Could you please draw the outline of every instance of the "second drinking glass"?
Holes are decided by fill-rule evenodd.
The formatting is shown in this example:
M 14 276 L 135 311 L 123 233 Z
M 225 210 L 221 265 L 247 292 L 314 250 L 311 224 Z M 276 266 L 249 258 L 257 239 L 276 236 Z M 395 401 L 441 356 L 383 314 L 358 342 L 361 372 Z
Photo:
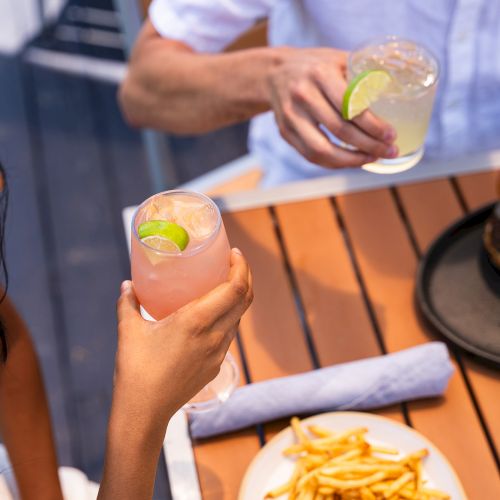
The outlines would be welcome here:
M 132 279 L 144 316 L 149 319 L 160 320 L 189 302 L 205 294 L 223 282 L 228 278 L 230 263 L 230 248 L 221 216 L 217 207 L 211 199 L 199 193 L 183 191 L 167 191 L 150 197 L 139 206 L 132 219 L 131 257 Z M 239 371 L 231 355 L 228 353 L 218 376 L 186 405 L 189 410 L 208 410 L 225 401 L 238 385 Z M 162 238 L 162 231 L 167 236 Z M 168 238 L 170 231 L 172 240 Z M 181 248 L 171 240 L 180 244 Z
M 390 35 L 366 43 L 350 54 L 348 61 L 347 76 L 350 81 L 365 72 L 381 69 L 390 75 L 390 83 L 375 102 L 370 105 L 370 109 L 378 116 L 393 126 L 397 133 L 396 144 L 399 150 L 399 156 L 394 159 L 379 159 L 375 162 L 364 165 L 363 169 L 376 173 L 396 173 L 409 169 L 418 163 L 423 155 L 425 138 L 431 116 L 440 67 L 435 57 L 424 47 L 414 42 Z

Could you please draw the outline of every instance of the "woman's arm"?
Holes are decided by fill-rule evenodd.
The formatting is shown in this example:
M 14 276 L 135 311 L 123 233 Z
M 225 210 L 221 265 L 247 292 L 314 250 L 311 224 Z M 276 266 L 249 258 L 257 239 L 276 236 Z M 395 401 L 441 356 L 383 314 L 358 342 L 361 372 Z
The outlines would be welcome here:
M 54 500 L 63 499 L 58 477 L 56 452 L 54 444 L 49 411 L 40 369 L 35 351 L 26 326 L 7 297 L 0 305 L 0 317 L 5 327 L 8 346 L 8 356 L 5 363 L 0 363 L 0 430 L 12 464 L 21 497 L 25 500 Z
M 111 414 L 108 429 L 105 469 L 99 493 L 99 500 L 141 500 L 151 498 L 153 490 L 156 468 L 167 425 L 172 415 L 216 376 L 235 333 L 241 316 L 251 303 L 253 297 L 251 273 L 245 260 L 238 251 L 233 250 L 229 280 L 203 297 L 188 304 L 163 320 L 155 323 L 142 319 L 131 282 L 124 282 L 118 306 L 118 346 L 115 371 L 115 382 Z

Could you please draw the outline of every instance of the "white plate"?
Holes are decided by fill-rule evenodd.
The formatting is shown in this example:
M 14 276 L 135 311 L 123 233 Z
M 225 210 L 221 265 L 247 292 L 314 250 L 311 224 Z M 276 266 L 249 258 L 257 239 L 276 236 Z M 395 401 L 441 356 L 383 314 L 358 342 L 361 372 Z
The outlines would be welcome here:
M 466 495 L 460 482 L 451 465 L 443 455 L 433 444 L 420 434 L 407 426 L 387 418 L 367 413 L 355 412 L 334 412 L 317 415 L 301 421 L 307 425 L 314 424 L 330 428 L 335 431 L 340 431 L 355 427 L 365 427 L 369 429 L 367 440 L 375 444 L 396 448 L 404 455 L 424 448 L 428 449 L 429 454 L 424 460 L 424 478 L 428 480 L 429 486 L 435 487 L 450 494 L 452 500 L 467 500 Z M 268 491 L 282 484 L 288 480 L 293 470 L 294 460 L 283 456 L 281 451 L 295 442 L 293 430 L 289 427 L 279 433 L 266 444 L 253 460 L 246 472 L 240 490 L 238 500 L 262 500 Z

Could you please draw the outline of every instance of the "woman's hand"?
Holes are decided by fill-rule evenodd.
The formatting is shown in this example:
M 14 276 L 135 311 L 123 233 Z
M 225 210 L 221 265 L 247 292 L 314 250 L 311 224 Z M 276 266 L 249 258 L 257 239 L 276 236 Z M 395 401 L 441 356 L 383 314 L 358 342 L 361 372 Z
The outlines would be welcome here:
M 329 48 L 302 49 L 288 48 L 280 48 L 281 63 L 275 66 L 268 79 L 270 89 L 271 103 L 282 137 L 308 160 L 319 165 L 332 168 L 361 166 L 378 158 L 395 158 L 398 154 L 398 149 L 393 143 L 396 137 L 395 129 L 367 110 L 351 121 L 345 121 L 341 115 L 343 96 L 347 86 L 346 75 L 347 52 Z M 320 129 L 320 123 L 340 140 L 355 147 L 359 151 L 349 151 L 332 143 Z
M 154 323 L 142 319 L 131 281 L 123 283 L 121 296 L 118 302 L 118 348 L 116 358 L 115 383 L 112 407 L 108 430 L 105 467 L 98 498 L 102 500 L 151 498 L 158 458 L 169 418 L 218 374 L 222 362 L 237 329 L 241 317 L 252 301 L 252 278 L 248 265 L 238 249 L 232 249 L 229 280 L 202 297 L 188 304 L 163 320 Z
M 163 320 L 156 322 L 145 321 L 141 316 L 131 282 L 124 282 L 118 305 L 118 347 L 116 359 L 115 392 L 119 400 L 124 400 L 138 412 L 143 411 L 150 417 L 154 415 L 158 422 L 166 423 L 172 414 L 189 400 L 217 375 L 221 364 L 237 330 L 240 318 L 252 301 L 251 272 L 239 250 L 233 249 L 231 257 L 231 268 L 228 280 L 203 297 L 188 304 Z

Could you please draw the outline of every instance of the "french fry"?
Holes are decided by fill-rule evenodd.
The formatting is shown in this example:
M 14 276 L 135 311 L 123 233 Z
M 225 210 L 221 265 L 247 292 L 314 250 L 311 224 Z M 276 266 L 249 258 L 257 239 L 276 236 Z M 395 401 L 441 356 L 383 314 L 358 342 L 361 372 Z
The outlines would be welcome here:
M 283 450 L 283 454 L 286 455 L 290 455 L 299 454 L 305 451 L 305 449 L 303 445 L 299 443 L 290 446 Z
M 325 496 L 333 495 L 335 490 L 333 488 L 327 487 L 321 487 L 321 485 L 318 489 L 318 493 L 319 493 Z
M 425 498 L 426 497 L 420 493 L 422 492 L 417 492 L 416 490 L 411 488 L 407 486 L 403 487 L 399 492 L 399 496 L 404 499 L 411 500 L 421 500 Z
M 307 427 L 309 431 L 310 432 L 317 437 L 329 437 L 335 434 L 330 430 L 320 426 L 315 425 L 311 425 Z
M 368 456 L 364 455 L 366 456 L 361 457 L 360 461 L 363 463 L 372 463 L 389 464 L 393 464 L 396 462 L 393 460 L 380 458 L 379 456 Z
M 297 498 L 297 500 L 314 500 L 314 490 L 310 489 L 305 489 L 303 490 L 302 490 Z
M 323 465 L 309 472 L 300 478 L 298 482 L 298 487 L 302 487 L 313 478 L 323 471 L 328 467 L 330 467 L 336 464 L 340 464 L 351 458 L 353 458 L 360 455 L 361 450 L 351 450 L 347 452 L 332 459 L 325 461 Z
M 352 489 L 359 488 L 373 484 L 382 480 L 386 477 L 386 472 L 376 472 L 376 473 L 358 480 L 341 480 L 333 478 L 320 474 L 318 477 L 319 485 L 330 486 L 336 489 L 343 490 L 347 490 Z
M 352 472 L 373 473 L 380 471 L 386 472 L 387 475 L 392 474 L 400 474 L 406 471 L 404 468 L 398 464 L 388 465 L 390 464 L 367 464 L 345 463 L 330 467 L 322 467 L 321 473 L 328 476 L 335 476 L 342 473 Z
M 360 489 L 361 499 L 362 500 L 376 500 L 376 497 L 368 487 L 363 487 Z
M 309 471 L 315 469 L 324 465 L 330 461 L 330 457 L 326 454 L 319 455 L 315 454 L 309 454 L 303 457 L 302 457 L 305 468 Z
M 420 460 L 416 462 L 415 469 L 416 477 L 415 481 L 415 485 L 416 493 L 420 493 L 422 490 L 423 479 L 422 478 L 422 464 Z
M 290 479 L 290 480 L 283 484 L 271 490 L 266 494 L 265 499 L 276 498 L 283 495 L 284 494 L 289 491 L 292 487 L 292 479 Z
M 300 455 L 305 453 L 330 456 L 354 449 L 358 449 L 358 445 L 354 443 L 330 444 L 326 443 L 318 443 L 319 440 L 312 440 L 307 442 L 294 444 L 286 448 L 283 452 L 284 455 Z
M 384 454 L 394 455 L 398 455 L 399 451 L 398 450 L 393 448 L 383 447 L 379 445 L 370 445 L 372 452 Z
M 388 490 L 384 492 L 384 499 L 388 499 L 395 495 L 405 484 L 411 481 L 415 478 L 415 474 L 412 472 L 406 472 L 393 482 L 393 483 L 388 489 Z
M 423 487 L 422 492 L 422 493 L 433 499 L 441 499 L 446 500 L 450 499 L 450 496 L 446 493 L 436 489 L 424 488 Z
M 325 446 L 329 446 L 337 443 L 341 443 L 345 441 L 348 441 L 350 437 L 356 436 L 360 434 L 364 434 L 368 432 L 368 429 L 364 428 L 354 428 L 356 429 L 351 429 L 338 434 L 332 435 L 328 437 L 320 438 L 313 440 L 314 445 L 320 447 Z
M 299 443 L 304 443 L 309 441 L 309 439 L 306 435 L 301 426 L 299 420 L 296 416 L 291 419 L 291 425 Z
M 393 481 L 391 480 L 389 481 L 380 482 L 378 483 L 370 486 L 370 488 L 374 493 L 379 494 L 383 494 L 392 485 Z
M 302 490 L 298 492 L 296 496 L 292 497 L 295 499 L 293 500 L 304 500 L 304 495 L 305 497 L 306 491 L 304 490 Z
M 428 455 L 428 450 L 426 449 L 422 449 L 415 452 L 404 457 L 399 461 L 401 464 L 405 464 L 416 461 L 420 460 Z
M 289 500 L 294 500 L 297 498 L 298 492 L 297 487 L 297 483 L 303 473 L 303 465 L 302 461 L 298 461 L 295 468 L 294 472 L 292 475 L 291 479 L 291 483 L 289 492 Z
M 345 461 L 349 461 L 358 457 L 362 454 L 364 450 L 361 448 L 356 449 L 350 450 L 330 460 L 329 464 L 340 463 Z

